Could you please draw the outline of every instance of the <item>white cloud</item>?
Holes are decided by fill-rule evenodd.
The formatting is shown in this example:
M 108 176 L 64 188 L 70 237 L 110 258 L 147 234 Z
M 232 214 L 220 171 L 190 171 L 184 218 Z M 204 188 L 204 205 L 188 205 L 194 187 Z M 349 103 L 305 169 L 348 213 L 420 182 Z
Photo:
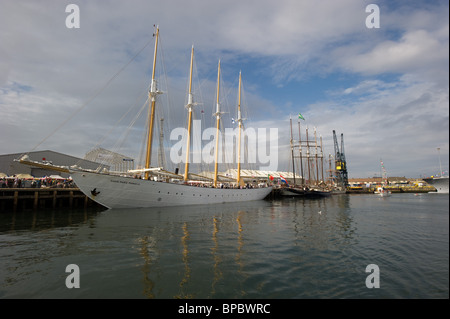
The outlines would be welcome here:
M 345 95 L 350 94 L 360 95 L 361 94 L 367 95 L 368 94 L 380 93 L 380 90 L 385 90 L 391 88 L 392 88 L 397 84 L 391 83 L 387 83 L 380 80 L 374 79 L 368 79 L 370 80 L 365 80 L 359 83 L 357 86 L 353 87 L 346 88 L 343 92 Z
M 448 59 L 448 45 L 440 41 L 424 30 L 419 30 L 406 33 L 398 42 L 389 40 L 383 42 L 375 46 L 370 52 L 353 55 L 346 57 L 343 62 L 344 66 L 355 71 L 371 75 L 375 74 L 390 73 L 406 73 L 414 71 L 421 71 L 426 68 L 435 68 Z

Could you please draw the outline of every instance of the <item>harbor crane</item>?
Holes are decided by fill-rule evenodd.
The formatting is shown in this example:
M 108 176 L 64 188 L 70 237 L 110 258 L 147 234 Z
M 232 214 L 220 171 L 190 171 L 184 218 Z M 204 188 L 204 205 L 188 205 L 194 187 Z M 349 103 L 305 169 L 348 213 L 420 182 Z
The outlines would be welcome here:
M 335 154 L 335 181 L 338 187 L 345 189 L 348 185 L 348 179 L 347 166 L 344 151 L 344 146 L 343 133 L 341 133 L 341 146 L 339 150 L 339 145 L 337 139 L 335 130 L 333 130 L 333 134 Z

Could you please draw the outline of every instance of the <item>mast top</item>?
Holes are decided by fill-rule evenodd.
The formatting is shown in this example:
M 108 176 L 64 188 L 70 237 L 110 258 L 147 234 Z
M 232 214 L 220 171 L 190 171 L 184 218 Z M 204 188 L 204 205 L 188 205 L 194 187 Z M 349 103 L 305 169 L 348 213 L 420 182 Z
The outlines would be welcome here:
M 220 66 L 220 60 L 219 58 L 218 64 L 218 68 L 217 85 L 217 93 L 216 108 L 216 112 L 212 115 L 215 116 L 217 118 L 217 122 L 218 121 L 223 113 L 220 109 L 220 104 L 219 100 L 220 92 L 220 75 L 221 71 Z
M 186 107 L 190 112 L 192 109 L 192 108 L 195 104 L 193 100 L 192 87 L 192 78 L 193 68 L 194 50 L 194 45 L 192 45 L 190 63 L 189 82 L 188 101 Z

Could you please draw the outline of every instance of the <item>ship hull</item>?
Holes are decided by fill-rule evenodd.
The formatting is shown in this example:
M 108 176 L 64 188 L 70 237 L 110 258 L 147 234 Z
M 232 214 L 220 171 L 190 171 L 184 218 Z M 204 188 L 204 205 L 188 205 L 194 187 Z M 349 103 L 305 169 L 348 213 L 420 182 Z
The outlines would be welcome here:
M 273 187 L 241 189 L 234 189 L 201 187 L 139 179 L 80 171 L 73 171 L 71 176 L 78 188 L 87 196 L 96 202 L 108 208 L 126 208 L 157 207 L 223 203 L 232 202 L 243 202 L 255 200 L 263 200 L 271 191 Z
M 305 191 L 303 189 L 291 187 L 281 188 L 281 195 L 284 196 L 290 196 L 288 197 L 295 196 L 303 196 L 305 195 Z
M 305 198 L 326 197 L 331 195 L 331 191 L 310 190 L 306 190 L 299 188 L 291 187 L 281 188 L 281 195 L 284 196 L 293 196 L 297 197 L 298 196 L 304 198 Z
M 448 194 L 449 192 L 449 177 L 436 177 L 432 178 L 424 178 L 424 181 L 429 184 L 436 188 L 437 193 L 443 193 Z

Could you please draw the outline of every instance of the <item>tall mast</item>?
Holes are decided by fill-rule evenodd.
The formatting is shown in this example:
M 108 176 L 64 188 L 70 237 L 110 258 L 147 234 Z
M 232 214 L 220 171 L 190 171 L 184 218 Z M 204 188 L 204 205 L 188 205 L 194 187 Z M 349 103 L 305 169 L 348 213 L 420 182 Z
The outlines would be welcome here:
M 323 146 L 322 135 L 320 135 L 320 148 L 321 156 L 320 154 L 321 162 L 321 171 L 322 181 L 325 182 L 324 173 L 323 155 Z
M 306 148 L 307 153 L 306 157 L 307 159 L 308 177 L 308 186 L 312 185 L 311 184 L 310 164 L 310 157 L 309 144 L 308 127 L 306 127 L 306 140 L 307 150 Z
M 301 135 L 300 120 L 298 120 L 298 124 L 299 138 L 299 146 L 300 164 L 300 171 L 302 182 L 302 186 L 304 186 L 304 180 L 305 180 L 303 171 L 303 167 L 302 150 L 302 144 Z
M 290 138 L 291 154 L 292 158 L 293 174 L 293 180 L 294 188 L 296 183 L 295 176 L 295 166 L 294 149 L 294 142 L 293 138 L 292 123 L 292 119 L 290 116 Z
M 216 114 L 215 112 L 214 116 L 216 116 L 216 137 L 215 158 L 215 162 L 214 183 L 214 187 L 217 187 L 218 167 L 218 150 L 219 144 L 220 124 L 220 116 L 221 116 L 219 100 L 220 84 L 220 61 L 219 59 L 218 68 L 217 89 Z
M 145 166 L 146 169 L 150 168 L 151 160 L 152 143 L 155 112 L 155 107 L 156 97 L 158 93 L 156 84 L 155 75 L 156 64 L 157 50 L 159 34 L 159 27 L 157 27 L 156 32 L 154 55 L 152 76 L 151 89 L 149 93 L 149 101 L 151 104 L 149 111 L 149 127 L 147 145 L 146 161 Z M 149 171 L 145 171 L 145 179 L 148 179 L 149 175 Z
M 186 157 L 185 168 L 184 177 L 184 181 L 188 180 L 189 163 L 190 151 L 191 127 L 192 119 L 192 111 L 194 103 L 193 104 L 192 85 L 192 76 L 193 64 L 194 50 L 194 46 L 192 46 L 191 56 L 190 67 L 189 94 L 188 92 L 188 103 L 186 107 L 188 110 L 188 129 L 187 138 Z
M 330 152 L 329 154 L 329 178 L 328 176 L 329 180 L 329 186 L 331 187 L 335 186 L 333 184 L 333 177 L 331 159 L 332 156 Z
M 164 167 L 165 165 L 164 143 L 164 118 L 161 118 L 160 121 L 160 127 L 159 142 L 158 161 L 158 166 L 160 167 Z
M 241 165 L 241 131 L 242 127 L 241 106 L 241 73 L 240 71 L 239 78 L 238 101 L 238 152 L 237 173 L 237 186 L 241 185 L 241 179 L 240 175 Z
M 318 158 L 318 147 L 317 140 L 316 127 L 314 127 L 314 131 L 315 147 L 315 156 L 316 174 L 316 185 L 320 184 L 319 183 L 319 175 Z

